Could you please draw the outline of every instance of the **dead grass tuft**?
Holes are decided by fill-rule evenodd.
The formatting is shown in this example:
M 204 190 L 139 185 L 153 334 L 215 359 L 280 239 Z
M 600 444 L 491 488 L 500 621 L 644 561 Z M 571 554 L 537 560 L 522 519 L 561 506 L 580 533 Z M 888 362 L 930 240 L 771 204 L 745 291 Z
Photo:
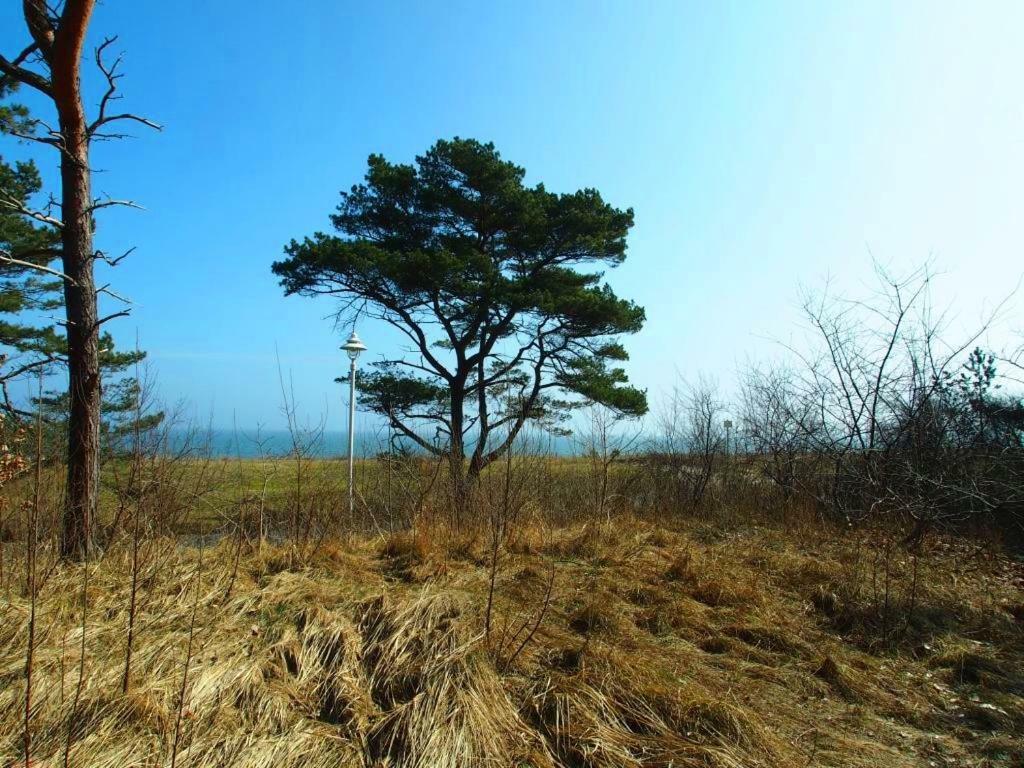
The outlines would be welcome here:
M 996 659 L 972 650 L 957 648 L 942 653 L 932 658 L 929 663 L 932 668 L 949 669 L 953 683 L 963 685 L 976 685 L 998 690 L 1014 690 L 1024 688 L 1024 681 Z
M 561 559 L 579 559 L 602 560 L 621 552 L 623 548 L 623 540 L 620 532 L 611 526 L 603 523 L 588 523 L 578 528 L 560 531 L 551 537 L 544 549 L 545 553 Z
M 652 546 L 660 548 L 667 548 L 673 546 L 676 542 L 676 538 L 672 533 L 665 529 L 660 527 L 655 529 L 649 534 L 648 541 Z
M 407 564 L 423 564 L 429 556 L 430 552 L 429 540 L 425 534 L 418 530 L 404 530 L 389 534 L 384 540 L 379 550 L 380 556 Z
M 417 766 L 468 766 L 486 764 L 513 765 L 524 760 L 537 746 L 502 687 L 497 674 L 475 641 L 461 606 L 447 594 L 426 592 L 402 606 L 394 606 L 382 597 L 367 603 L 359 626 L 365 638 L 362 662 L 370 693 L 380 712 L 366 735 L 368 756 L 373 760 L 386 764 Z
M 673 558 L 665 572 L 665 578 L 670 581 L 688 583 L 696 583 L 698 576 L 694 569 L 694 565 L 693 560 L 689 551 L 685 551 Z
M 484 538 L 481 532 L 476 530 L 463 533 L 450 533 L 446 536 L 444 549 L 447 557 L 453 560 L 482 564 L 484 560 Z
M 510 553 L 522 555 L 537 555 L 543 551 L 545 542 L 544 527 L 539 521 L 529 521 L 528 523 L 517 527 L 509 533 L 506 548 Z
M 826 655 L 816 667 L 813 674 L 826 683 L 838 694 L 849 701 L 858 701 L 861 697 L 861 692 L 858 685 L 853 680 L 848 670 L 831 656 Z
M 669 713 L 669 720 L 677 732 L 688 738 L 696 738 L 701 741 L 725 747 L 739 748 L 747 753 L 769 752 L 764 742 L 763 726 L 753 720 L 738 708 L 718 700 L 706 699 L 707 700 L 688 701 L 673 707 Z
M 525 650 L 507 670 L 484 635 L 484 615 L 490 572 L 474 553 L 455 561 L 440 528 L 330 545 L 318 553 L 264 543 L 257 551 L 242 546 L 236 581 L 232 582 L 234 550 L 228 544 L 205 550 L 200 574 L 196 549 L 158 545 L 143 571 L 131 685 L 121 694 L 130 559 L 115 547 L 89 565 L 83 686 L 75 704 L 81 635 L 83 566 L 56 566 L 39 595 L 32 723 L 34 765 L 61 765 L 70 723 L 70 766 L 167 765 L 181 707 L 178 765 L 307 768 L 359 766 L 589 768 L 802 768 L 810 765 L 903 767 L 934 759 L 937 765 L 999 766 L 1024 750 L 1020 626 L 1003 607 L 1020 599 L 1009 586 L 983 572 L 926 571 L 915 616 L 943 615 L 955 607 L 958 620 L 902 649 L 870 645 L 866 619 L 843 634 L 836 627 L 870 605 L 871 575 L 843 569 L 841 546 L 807 552 L 799 541 L 766 531 L 731 532 L 700 547 L 683 528 L 661 535 L 649 524 L 620 532 L 604 524 L 544 532 L 544 544 L 501 553 L 493 634 L 533 617 L 549 583 L 554 584 L 547 613 Z M 0 596 L 0 766 L 21 761 L 28 603 L 15 577 Z M 196 622 L 184 696 L 180 696 L 194 599 Z M 6 574 L 18 573 L 18 561 L 7 552 Z
M 781 653 L 791 657 L 798 658 L 808 655 L 810 651 L 810 646 L 792 634 L 780 628 L 755 625 L 729 625 L 722 629 L 724 634 L 737 639 L 755 648 L 775 653 Z
M 728 653 L 732 648 L 732 644 L 729 639 L 720 635 L 715 635 L 705 639 L 700 642 L 699 647 L 708 654 L 721 654 Z
M 616 592 L 620 597 L 637 606 L 651 606 L 662 605 L 668 601 L 667 596 L 651 584 L 635 583 L 624 583 L 615 585 Z
M 607 596 L 598 595 L 589 598 L 570 615 L 569 622 L 569 627 L 574 631 L 581 634 L 588 634 L 610 630 L 617 625 L 617 618 L 614 606 L 607 598 Z
M 634 618 L 635 625 L 654 636 L 662 636 L 670 634 L 674 628 L 673 623 L 662 608 L 655 607 L 638 611 Z
M 753 601 L 754 596 L 751 591 L 739 585 L 731 584 L 718 579 L 710 578 L 702 578 L 690 589 L 690 595 L 697 601 L 710 607 L 736 606 Z

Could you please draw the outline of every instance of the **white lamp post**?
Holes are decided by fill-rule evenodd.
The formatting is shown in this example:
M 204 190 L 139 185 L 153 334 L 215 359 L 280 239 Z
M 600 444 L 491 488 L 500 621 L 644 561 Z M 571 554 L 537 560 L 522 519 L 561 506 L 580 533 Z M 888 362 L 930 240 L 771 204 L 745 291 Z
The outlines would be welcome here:
M 354 515 L 354 438 L 355 400 L 356 362 L 359 355 L 367 349 L 354 330 L 351 335 L 341 349 L 345 351 L 350 360 L 350 378 L 348 437 L 348 492 L 350 517 Z

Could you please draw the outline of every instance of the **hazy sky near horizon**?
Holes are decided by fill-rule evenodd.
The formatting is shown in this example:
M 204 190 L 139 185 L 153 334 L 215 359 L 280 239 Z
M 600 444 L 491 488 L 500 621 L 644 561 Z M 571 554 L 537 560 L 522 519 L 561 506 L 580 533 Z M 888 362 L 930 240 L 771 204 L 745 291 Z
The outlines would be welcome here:
M 798 329 L 798 289 L 832 279 L 843 289 L 868 285 L 872 256 L 899 273 L 930 259 L 937 273 L 936 301 L 954 308 L 953 331 L 973 324 L 1016 286 L 1024 272 L 1024 46 L 1024 4 L 1017 2 L 502 2 L 403 3 L 187 1 L 164 3 L 107 0 L 96 7 L 91 42 L 116 33 L 125 56 L 122 106 L 165 124 L 165 131 L 97 147 L 95 190 L 142 203 L 147 211 L 113 211 L 99 220 L 99 246 L 112 253 L 136 245 L 137 252 L 104 279 L 137 302 L 133 315 L 110 326 L 120 345 L 146 348 L 164 398 L 187 401 L 193 412 L 218 424 L 282 426 L 278 359 L 304 414 L 327 413 L 331 427 L 343 427 L 341 332 L 332 327 L 330 299 L 285 298 L 269 268 L 288 240 L 326 229 L 340 191 L 361 180 L 370 152 L 407 163 L 438 139 L 460 136 L 487 140 L 554 192 L 595 186 L 610 202 L 637 212 L 627 262 L 607 276 L 616 291 L 647 308 L 648 326 L 628 343 L 631 378 L 656 398 L 680 376 L 710 373 L 728 386 L 745 360 L 771 358 Z M 18 3 L 0 8 L 0 49 L 9 56 L 25 45 Z M 395 351 L 395 335 L 369 322 L 359 329 L 374 357 Z M 988 341 L 1001 346 L 1024 324 L 1014 299 Z M 29 152 L 4 139 L 0 152 L 13 158 Z M 51 179 L 57 158 L 41 155 L 40 164 Z M 87 63 L 88 83 L 97 99 L 99 84 Z

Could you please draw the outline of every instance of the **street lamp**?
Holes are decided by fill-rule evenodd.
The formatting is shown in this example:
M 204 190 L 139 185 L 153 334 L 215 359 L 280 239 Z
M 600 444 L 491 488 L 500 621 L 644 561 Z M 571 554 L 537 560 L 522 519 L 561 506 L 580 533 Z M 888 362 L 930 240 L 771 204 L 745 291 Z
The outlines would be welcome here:
M 341 349 L 345 351 L 350 360 L 350 377 L 348 439 L 348 492 L 350 517 L 354 516 L 354 438 L 356 361 L 359 355 L 367 349 L 354 330 Z

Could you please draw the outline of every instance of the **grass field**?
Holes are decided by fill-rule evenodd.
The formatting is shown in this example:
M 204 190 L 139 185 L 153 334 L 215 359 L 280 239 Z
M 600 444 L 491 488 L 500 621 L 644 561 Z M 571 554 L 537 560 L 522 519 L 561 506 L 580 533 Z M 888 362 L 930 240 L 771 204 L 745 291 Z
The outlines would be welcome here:
M 309 457 L 234 458 L 230 457 L 173 459 L 149 455 L 133 477 L 131 459 L 107 460 L 102 467 L 99 522 L 111 524 L 120 513 L 123 518 L 145 487 L 146 505 L 159 508 L 175 532 L 192 534 L 228 531 L 238 520 L 240 508 L 266 516 L 268 528 L 286 529 L 292 516 L 315 516 L 319 522 L 335 531 L 360 527 L 375 531 L 407 523 L 419 498 L 424 492 L 438 509 L 450 504 L 450 498 L 443 496 L 445 468 L 432 459 L 422 457 L 390 465 L 371 457 L 355 461 L 356 519 L 348 517 L 348 468 L 346 459 Z M 590 511 L 595 474 L 603 471 L 597 460 L 584 457 L 520 456 L 515 459 L 515 475 L 526 477 L 534 504 L 549 509 Z M 609 485 L 606 495 L 621 508 L 622 489 L 635 469 L 630 462 L 621 461 L 608 465 Z M 43 472 L 45 507 L 58 509 L 63 488 L 62 469 L 48 465 Z M 32 476 L 27 473 L 3 489 L 11 510 L 23 506 L 32 499 Z M 0 522 L 0 529 L 19 527 L 18 514 L 7 514 Z M 505 467 L 496 465 L 486 470 L 489 476 L 501 475 Z
M 140 559 L 131 669 L 124 685 L 132 575 L 130 546 L 116 545 L 88 566 L 62 567 L 47 574 L 36 601 L 30 726 L 32 765 L 98 766 L 663 766 L 1020 766 L 1024 760 L 1024 612 L 1021 565 L 952 540 L 935 539 L 920 557 L 882 545 L 868 534 L 824 536 L 759 527 L 690 523 L 665 527 L 621 517 L 610 524 L 572 526 L 522 525 L 511 535 L 495 573 L 494 608 L 488 623 L 489 551 L 485 538 L 424 526 L 391 535 L 326 542 L 315 551 L 230 539 L 203 551 L 163 539 L 146 541 Z M 0 765 L 23 760 L 26 649 L 32 605 L 17 580 L 21 557 L 8 554 L 0 615 Z

